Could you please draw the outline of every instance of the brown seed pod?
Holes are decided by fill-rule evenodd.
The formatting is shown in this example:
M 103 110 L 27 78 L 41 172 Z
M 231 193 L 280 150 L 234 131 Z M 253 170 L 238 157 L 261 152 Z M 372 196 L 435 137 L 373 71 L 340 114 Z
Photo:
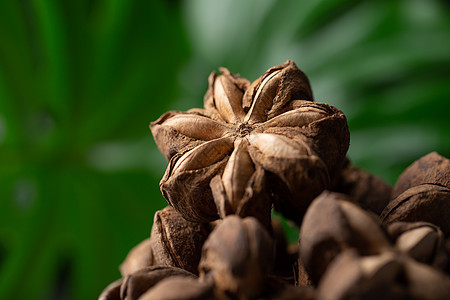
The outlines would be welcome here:
M 443 273 L 425 264 L 420 263 L 408 257 L 392 251 L 385 251 L 380 254 L 371 256 L 360 256 L 353 250 L 349 249 L 339 255 L 330 265 L 323 277 L 318 288 L 317 299 L 437 299 L 449 299 L 450 295 L 450 278 Z
M 415 186 L 405 191 L 389 203 L 380 216 L 384 223 L 389 224 L 395 222 L 415 222 L 422 221 L 429 222 L 439 227 L 447 238 L 450 234 L 450 218 L 448 217 L 450 214 L 450 189 L 432 184 L 423 184 L 421 185 Z
M 123 280 L 123 278 L 121 278 L 117 280 L 108 285 L 102 292 L 99 297 L 98 300 L 121 300 L 120 294 L 120 290 Z
M 328 299 L 332 300 L 345 299 L 407 299 L 407 293 L 401 283 L 397 283 L 397 278 L 402 274 L 402 264 L 394 252 L 387 251 L 377 255 L 362 257 L 358 255 L 356 251 L 352 249 L 348 249 L 340 254 L 333 260 L 323 276 L 318 287 L 317 294 L 317 299 Z
M 345 164 L 338 175 L 336 176 L 335 181 L 331 190 L 337 192 L 342 193 L 347 195 L 354 201 L 363 208 L 371 211 L 378 215 L 379 215 L 391 199 L 392 190 L 391 186 L 378 177 L 367 172 L 353 165 L 347 160 Z
M 122 300 L 136 300 L 148 290 L 154 286 L 163 279 L 174 276 L 180 276 L 192 278 L 198 278 L 193 274 L 180 268 L 165 266 L 152 266 L 137 271 L 129 275 L 124 278 L 120 290 L 120 296 Z
M 392 197 L 395 198 L 408 189 L 423 184 L 430 184 L 450 188 L 450 160 L 442 156 L 435 152 L 431 152 L 413 163 L 400 175 L 393 189 Z
M 425 264 L 419 263 L 413 260 L 405 260 L 404 265 L 404 274 L 408 289 L 408 299 L 424 299 L 435 300 L 450 299 L 450 277 L 436 269 L 433 268 Z
M 297 264 L 295 267 L 298 269 L 293 271 L 296 272 L 297 276 L 296 277 L 296 284 L 300 286 L 313 286 L 314 284 L 311 279 L 310 276 L 306 270 L 303 261 L 302 263 L 300 252 L 297 260 Z
M 248 180 L 247 185 L 242 193 L 244 193 L 237 198 L 233 198 L 240 200 L 235 202 L 230 199 L 226 189 L 226 185 L 221 176 L 217 175 L 212 179 L 210 185 L 219 215 L 222 219 L 231 214 L 235 214 L 242 217 L 251 216 L 257 219 L 269 230 L 271 223 L 271 209 L 272 205 L 270 197 L 270 193 L 267 188 L 265 172 L 261 167 L 258 167 Z M 235 178 L 235 180 L 240 180 L 239 178 Z
M 172 266 L 184 269 L 194 274 L 198 274 L 198 264 L 200 260 L 202 246 L 209 234 L 210 230 L 208 224 L 200 224 L 187 221 L 173 208 L 169 206 L 155 213 L 154 220 L 150 240 L 153 259 L 153 264 L 160 265 Z
M 215 285 L 216 293 L 232 295 L 240 299 L 252 298 L 258 296 L 263 290 L 263 286 L 266 275 L 271 271 L 273 259 L 272 241 L 269 235 L 262 225 L 255 219 L 251 217 L 243 219 L 236 216 L 229 216 L 224 219 L 222 223 L 215 228 L 204 245 L 201 260 L 199 266 L 201 279 L 214 281 Z
M 181 276 L 172 276 L 161 281 L 141 296 L 138 300 L 152 300 L 156 299 L 161 300 L 196 300 L 213 299 L 213 284 L 205 282 L 202 282 L 197 279 Z
M 128 254 L 124 261 L 119 268 L 122 275 L 124 277 L 140 269 L 150 266 L 154 265 L 152 250 L 152 244 L 149 237 L 131 249 Z
M 395 243 L 395 247 L 399 250 L 418 261 L 432 266 L 439 269 L 443 269 L 446 267 L 448 260 L 447 254 L 445 248 L 445 240 L 442 231 L 436 226 L 430 223 L 424 222 L 393 222 L 387 228 L 387 232 Z
M 262 224 L 267 224 L 270 213 L 269 197 L 283 214 L 299 223 L 307 207 L 314 197 L 330 184 L 330 176 L 337 172 L 349 146 L 349 135 L 346 118 L 341 111 L 329 105 L 312 102 L 312 94 L 307 77 L 291 60 L 281 65 L 271 68 L 253 83 L 223 68 L 220 75 L 213 73 L 209 78 L 209 88 L 205 96 L 204 109 L 195 109 L 185 112 L 169 112 L 150 124 L 151 131 L 160 150 L 169 161 L 169 165 L 160 183 L 161 191 L 171 206 L 175 207 L 186 219 L 195 222 L 208 222 L 232 213 L 242 216 L 261 217 Z M 263 184 L 266 175 L 270 175 L 270 185 Z M 258 198 L 264 203 L 258 204 Z
M 309 275 L 311 280 L 317 284 L 328 264 L 332 261 L 334 257 L 345 249 L 353 247 L 361 254 L 368 255 L 376 254 L 391 247 L 389 240 L 381 228 L 379 222 L 371 215 L 354 204 L 349 201 L 346 195 L 325 191 L 318 197 L 313 202 L 306 213 L 301 227 L 299 244 L 300 246 L 300 257 L 301 263 Z

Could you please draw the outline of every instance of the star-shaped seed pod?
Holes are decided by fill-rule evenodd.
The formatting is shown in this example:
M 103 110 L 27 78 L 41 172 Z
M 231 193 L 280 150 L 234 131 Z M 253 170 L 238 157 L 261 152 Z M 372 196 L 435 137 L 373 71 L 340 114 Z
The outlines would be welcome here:
M 200 260 L 201 251 L 202 247 L 210 232 L 209 224 L 202 224 L 190 222 L 186 220 L 172 207 L 169 206 L 156 212 L 154 218 L 154 222 L 152 227 L 150 240 L 153 259 L 153 264 L 158 265 L 172 266 L 184 269 L 194 274 L 198 274 L 198 264 Z
M 414 162 L 400 175 L 398 180 L 393 189 L 393 199 L 384 209 L 380 216 L 385 224 L 402 221 L 407 222 L 413 222 L 422 221 L 429 222 L 439 227 L 446 238 L 450 238 L 450 218 L 448 218 L 450 211 L 450 160 L 442 156 L 435 152 L 432 152 Z
M 416 186 L 409 188 L 394 199 L 387 205 L 380 216 L 382 220 L 385 224 L 390 224 L 394 222 L 414 222 L 423 221 L 432 223 L 440 228 L 446 238 L 450 237 L 450 218 L 448 217 L 450 213 L 450 189 L 448 188 L 433 184 L 421 184 Z
M 150 289 L 161 281 L 167 278 L 175 276 L 181 277 L 180 276 L 194 279 L 198 278 L 195 275 L 185 270 L 179 268 L 167 266 L 153 266 L 141 269 L 125 277 L 122 282 L 120 289 L 120 300 L 138 300 L 145 293 Z
M 207 282 L 203 282 L 193 278 L 182 276 L 173 276 L 165 279 L 160 282 L 155 286 L 140 297 L 139 300 L 152 300 L 156 299 L 161 300 L 195 300 L 214 299 L 213 290 L 213 285 Z
M 420 262 L 428 264 L 438 269 L 444 270 L 447 265 L 448 259 L 445 247 L 445 239 L 441 230 L 433 224 L 426 222 L 395 222 L 386 227 L 389 235 L 395 243 L 395 247 L 400 251 Z
M 335 178 L 335 182 L 330 190 L 348 195 L 354 201 L 363 208 L 371 211 L 378 215 L 379 215 L 391 199 L 392 190 L 391 186 L 378 177 L 366 171 L 355 166 L 347 159 L 346 159 L 342 168 L 339 173 Z
M 407 167 L 399 177 L 394 187 L 392 194 L 393 198 L 397 197 L 408 189 L 424 184 L 431 184 L 443 187 L 450 188 L 450 160 L 440 155 L 436 152 L 432 152 L 417 160 Z
M 341 265 L 350 265 L 345 269 L 339 269 L 332 277 L 325 280 L 324 278 L 338 257 L 350 248 L 356 256 L 361 257 L 367 266 L 376 266 L 372 262 L 378 261 L 383 262 L 385 257 L 387 265 L 381 264 L 381 271 L 387 270 L 386 268 L 396 265 L 402 265 L 404 260 L 413 260 L 441 270 L 445 269 L 448 260 L 444 245 L 445 241 L 442 231 L 436 226 L 430 223 L 422 222 L 409 223 L 405 222 L 393 222 L 385 228 L 378 218 L 374 214 L 364 210 L 350 201 L 347 195 L 325 191 L 314 200 L 306 213 L 301 227 L 299 245 L 300 267 L 304 267 L 303 274 L 299 267 L 299 278 L 304 282 L 310 280 L 316 285 L 322 285 L 323 281 L 332 280 L 340 272 L 350 278 L 339 280 L 339 289 L 343 287 L 340 284 L 349 285 L 345 286 L 345 290 L 350 287 L 359 289 L 358 284 L 352 280 L 360 280 L 359 275 L 353 279 L 353 275 L 360 274 L 360 266 L 354 265 L 356 269 L 352 269 L 351 264 L 346 262 Z M 379 287 L 378 283 L 370 276 L 363 280 L 368 284 Z M 389 282 L 387 277 L 376 275 L 385 283 Z M 327 295 L 340 294 L 327 289 Z M 379 294 L 375 294 L 375 298 L 384 298 Z M 332 299 L 327 296 L 319 299 Z M 348 295 L 341 299 L 352 298 Z
M 303 220 L 300 232 L 299 248 L 301 264 L 305 269 L 313 283 L 317 284 L 328 265 L 339 253 L 348 248 L 355 248 L 362 255 L 369 255 L 378 254 L 392 248 L 389 238 L 381 228 L 379 220 L 373 215 L 351 202 L 347 195 L 325 191 L 321 195 L 314 200 L 308 209 Z
M 317 292 L 317 299 L 328 299 L 332 300 L 345 299 L 425 299 L 433 300 L 444 299 L 449 299 L 450 295 L 450 277 L 436 269 L 424 264 L 418 262 L 408 257 L 392 251 L 383 252 L 379 254 L 368 256 L 359 256 L 354 249 L 347 249 L 333 260 L 320 281 Z
M 395 279 L 400 275 L 402 266 L 394 252 L 384 252 L 380 254 L 362 257 L 353 249 L 346 249 L 333 260 L 320 281 L 317 292 L 317 299 L 402 299 L 406 299 L 406 293 L 402 287 Z
M 185 270 L 179 268 L 168 266 L 149 266 L 138 270 L 119 279 L 110 284 L 104 289 L 99 297 L 99 300 L 135 300 L 140 299 L 141 295 L 163 280 L 170 277 L 183 277 L 196 279 L 197 276 Z
M 121 275 L 124 277 L 129 275 L 140 269 L 151 266 L 155 264 L 152 248 L 152 243 L 150 239 L 151 238 L 147 238 L 131 249 L 122 263 L 119 268 Z
M 202 224 L 190 222 L 184 219 L 173 207 L 168 206 L 156 212 L 154 216 L 154 220 L 151 232 L 151 236 L 134 247 L 128 254 L 126 258 L 120 267 L 121 273 L 124 277 L 140 269 L 147 267 L 156 265 L 177 267 L 188 271 L 194 274 L 198 274 L 198 264 L 200 260 L 201 249 L 211 230 L 209 223 Z
M 209 78 L 209 88 L 205 96 L 204 109 L 193 109 L 184 113 L 173 111 L 166 113 L 149 125 L 158 147 L 170 163 L 160 183 L 161 190 L 168 202 L 188 220 L 195 222 L 208 222 L 227 215 L 254 216 L 267 226 L 270 222 L 270 211 L 273 203 L 287 217 L 300 223 L 302 215 L 313 198 L 330 184 L 330 178 L 337 172 L 349 146 L 349 134 L 345 116 L 341 111 L 329 105 L 314 102 L 307 77 L 292 61 L 270 68 L 265 74 L 252 83 L 224 68 L 220 69 L 221 75 L 212 73 Z
M 120 289 L 123 282 L 123 278 L 121 278 L 117 280 L 108 285 L 102 292 L 99 297 L 98 300 L 121 300 L 120 295 Z
M 229 295 L 233 299 L 254 299 L 264 292 L 264 285 L 266 280 L 266 276 L 272 271 L 273 265 L 273 243 L 269 234 L 257 220 L 252 217 L 242 218 L 232 215 L 225 218 L 212 232 L 203 246 L 201 260 L 199 265 L 200 279 L 207 282 L 213 281 L 215 285 L 215 293 L 218 295 Z

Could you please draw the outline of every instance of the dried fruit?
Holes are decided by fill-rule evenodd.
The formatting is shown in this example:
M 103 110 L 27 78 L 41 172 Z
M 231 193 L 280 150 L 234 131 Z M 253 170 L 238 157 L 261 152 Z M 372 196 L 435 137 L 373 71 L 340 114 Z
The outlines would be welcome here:
M 325 191 L 313 201 L 305 215 L 301 228 L 299 244 L 300 246 L 300 256 L 301 264 L 305 269 L 313 282 L 317 284 L 328 265 L 333 259 L 337 255 L 345 249 L 353 247 L 362 255 L 371 255 L 380 253 L 384 250 L 392 247 L 386 235 L 381 229 L 377 220 L 368 213 L 349 201 L 346 195 Z
M 354 201 L 363 208 L 371 211 L 379 215 L 391 199 L 392 188 L 388 184 L 378 177 L 371 174 L 353 165 L 347 160 L 337 177 L 336 175 L 335 182 L 330 190 L 348 195 Z
M 98 300 L 121 300 L 120 294 L 120 290 L 123 280 L 123 278 L 121 278 L 117 280 L 108 285 L 102 292 L 100 295 Z
M 272 269 L 273 259 L 272 240 L 267 232 L 256 219 L 249 217 L 242 219 L 236 216 L 227 216 L 222 223 L 215 228 L 204 245 L 202 256 L 199 267 L 200 269 L 200 278 L 207 281 L 212 280 L 215 284 L 216 293 L 224 295 L 232 295 L 239 299 L 246 299 L 256 297 L 263 291 L 263 287 L 265 280 L 265 276 L 269 274 Z
M 220 175 L 216 175 L 211 181 L 210 185 L 219 216 L 224 219 L 227 215 L 234 214 L 244 217 L 247 216 L 255 216 L 266 228 L 270 228 L 271 222 L 271 218 L 270 214 L 272 206 L 270 195 L 268 191 L 265 173 L 261 166 L 257 166 L 255 171 L 248 180 L 247 187 L 245 192 L 240 199 L 237 207 L 233 208 L 230 204 L 223 181 Z M 235 180 L 239 180 L 237 177 Z M 230 160 L 234 158 L 231 157 Z
M 298 269 L 293 271 L 296 273 L 296 285 L 305 286 L 313 286 L 314 284 L 305 268 L 304 264 L 301 259 L 301 252 L 299 252 L 299 257 L 298 255 L 297 264 L 294 266 Z M 323 273 L 323 270 L 321 270 L 321 273 Z
M 174 209 L 169 206 L 155 213 L 154 220 L 150 240 L 153 259 L 153 265 L 159 265 L 172 266 L 181 268 L 195 274 L 198 274 L 198 264 L 200 260 L 201 251 L 203 244 L 208 236 L 210 231 L 208 224 L 193 223 L 186 220 Z
M 317 293 L 317 299 L 325 299 L 329 300 L 346 299 L 407 299 L 407 292 L 396 279 L 402 274 L 402 264 L 394 252 L 384 252 L 380 254 L 371 256 L 360 257 L 354 249 L 348 249 L 335 258 L 330 265 L 320 282 Z
M 413 222 L 422 221 L 429 222 L 439 227 L 447 238 L 450 234 L 450 189 L 432 184 L 422 184 L 408 189 L 389 203 L 380 216 L 384 223 L 388 224 L 401 221 L 406 222 Z
M 222 68 L 222 75 L 210 74 L 209 89 L 205 97 L 205 109 L 194 109 L 185 113 L 177 112 L 166 113 L 150 125 L 155 140 L 159 148 L 169 161 L 169 165 L 160 184 L 164 197 L 189 221 L 206 222 L 216 219 L 219 213 L 222 218 L 231 213 L 254 216 L 267 225 L 270 217 L 270 202 L 265 199 L 269 197 L 284 214 L 298 222 L 312 199 L 330 184 L 330 178 L 339 168 L 349 145 L 349 135 L 345 115 L 333 106 L 313 102 L 308 80 L 291 60 L 272 68 L 252 84 L 247 80 Z
M 424 222 L 396 222 L 389 225 L 387 228 L 388 233 L 395 242 L 395 247 L 399 250 L 407 254 L 418 261 L 428 264 L 436 268 L 443 269 L 447 266 L 448 258 L 445 249 L 445 240 L 442 231 L 436 226 L 430 223 Z
M 152 244 L 150 238 L 148 238 L 143 241 L 137 245 L 131 250 L 129 252 L 123 263 L 120 266 L 120 271 L 123 277 L 131 274 L 140 269 L 150 266 L 154 265 L 154 262 L 152 250 Z
M 397 248 L 407 253 L 415 258 L 419 260 L 425 261 L 430 260 L 435 245 L 437 241 L 437 234 L 432 228 L 428 227 L 420 227 L 406 232 L 400 235 L 396 243 Z
M 174 276 L 180 276 L 192 278 L 198 278 L 195 275 L 182 269 L 174 267 L 164 266 L 152 266 L 137 271 L 125 277 L 124 278 L 120 290 L 120 296 L 122 300 L 136 300 L 148 290 L 154 286 L 159 282 L 166 278 Z
M 431 152 L 413 163 L 401 174 L 396 183 L 393 190 L 393 198 L 397 197 L 408 189 L 423 184 L 428 184 L 437 185 L 443 187 L 450 188 L 450 160 L 442 156 L 435 152 Z
M 152 300 L 156 299 L 161 300 L 194 300 L 213 299 L 213 285 L 205 282 L 201 282 L 196 279 L 188 277 L 173 276 L 165 279 L 160 282 L 155 286 L 142 295 L 138 300 Z
M 323 277 L 319 285 L 317 299 L 431 299 L 449 299 L 450 295 L 450 278 L 437 270 L 427 265 L 415 261 L 407 257 L 388 251 L 382 253 L 378 255 L 361 257 L 353 250 L 347 250 L 339 255 L 330 265 Z
M 412 260 L 405 260 L 404 265 L 404 273 L 406 278 L 408 293 L 409 294 L 408 299 L 426 299 L 433 300 L 450 299 L 450 277 L 443 273 L 425 264 L 419 263 Z

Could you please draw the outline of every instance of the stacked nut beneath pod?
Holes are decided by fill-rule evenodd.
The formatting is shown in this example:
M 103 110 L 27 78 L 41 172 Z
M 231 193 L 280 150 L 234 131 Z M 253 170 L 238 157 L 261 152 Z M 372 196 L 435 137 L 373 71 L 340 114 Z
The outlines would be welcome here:
M 299 283 L 316 286 L 316 299 L 450 299 L 449 255 L 450 251 L 449 231 L 450 227 L 450 161 L 434 152 L 416 161 L 402 173 L 392 191 L 392 200 L 388 202 L 380 214 L 364 209 L 359 200 L 348 196 L 362 193 L 355 191 L 345 194 L 325 191 L 313 201 L 305 215 L 301 228 L 299 243 Z M 362 185 L 353 185 L 359 189 Z M 372 187 L 375 192 L 380 190 Z
M 220 75 L 211 73 L 204 109 L 193 109 L 186 112 L 168 112 L 150 125 L 155 141 L 169 163 L 159 187 L 170 206 L 156 213 L 150 237 L 131 250 L 120 268 L 123 277 L 109 285 L 99 299 L 324 299 L 377 298 L 381 288 L 387 298 L 440 299 L 448 290 L 447 259 L 442 224 L 434 224 L 402 218 L 400 223 L 392 216 L 398 205 L 385 212 L 384 208 L 391 198 L 391 188 L 381 180 L 353 166 L 345 157 L 350 140 L 344 114 L 332 106 L 314 102 L 308 79 L 290 60 L 271 69 L 253 83 L 223 68 Z M 302 228 L 299 245 L 288 245 L 279 222 L 270 219 L 273 208 Z M 425 293 L 418 287 L 424 284 L 435 292 Z M 392 225 L 384 225 L 378 216 L 383 211 L 384 220 Z

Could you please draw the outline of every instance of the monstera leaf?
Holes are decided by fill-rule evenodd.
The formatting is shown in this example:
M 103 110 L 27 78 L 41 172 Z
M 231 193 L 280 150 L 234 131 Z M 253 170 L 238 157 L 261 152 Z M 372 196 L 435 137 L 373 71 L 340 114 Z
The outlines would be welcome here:
M 149 235 L 154 212 L 166 205 L 159 191 L 158 183 L 166 166 L 149 133 L 148 124 L 169 109 L 182 110 L 201 106 L 209 72 L 223 66 L 253 81 L 269 67 L 291 59 L 310 77 L 315 99 L 340 108 L 347 115 L 351 135 L 350 158 L 357 164 L 393 183 L 403 168 L 430 150 L 450 157 L 450 142 L 448 134 L 450 39 L 449 5 L 444 1 L 392 1 L 334 0 L 276 1 L 272 0 L 226 1 L 195 0 L 191 1 L 98 0 L 94 1 L 7 0 L 0 3 L 0 299 L 95 299 L 106 285 L 119 277 L 118 267 L 129 249 Z
M 178 12 L 164 2 L 144 1 L 3 1 L 0 5 L 0 190 L 0 299 L 62 299 L 95 299 L 108 283 L 119 276 L 118 266 L 132 246 L 149 235 L 154 211 L 166 205 L 158 189 L 159 178 L 165 167 L 149 133 L 148 124 L 166 109 L 175 96 L 177 72 L 181 63 L 186 59 L 186 47 Z

